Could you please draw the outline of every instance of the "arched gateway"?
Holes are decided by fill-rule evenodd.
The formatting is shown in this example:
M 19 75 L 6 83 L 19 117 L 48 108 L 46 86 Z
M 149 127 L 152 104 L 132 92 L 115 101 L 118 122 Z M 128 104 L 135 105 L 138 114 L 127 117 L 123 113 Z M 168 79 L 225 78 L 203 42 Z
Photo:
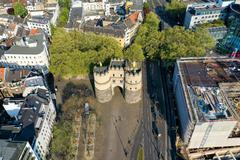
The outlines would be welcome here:
M 94 77 L 95 91 L 96 97 L 100 103 L 104 103 L 110 101 L 112 97 L 114 94 L 114 88 L 118 86 L 122 88 L 122 92 L 125 99 L 127 103 L 136 103 L 140 101 L 141 100 L 142 90 L 142 74 L 141 67 L 135 68 L 131 68 L 129 64 L 125 60 L 121 59 L 112 59 L 109 66 L 99 67 L 94 66 Z

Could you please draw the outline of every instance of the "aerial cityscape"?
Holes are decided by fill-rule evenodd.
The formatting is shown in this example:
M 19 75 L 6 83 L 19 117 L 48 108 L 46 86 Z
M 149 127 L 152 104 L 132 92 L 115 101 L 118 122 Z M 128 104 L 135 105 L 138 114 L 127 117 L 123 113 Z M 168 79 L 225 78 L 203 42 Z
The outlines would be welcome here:
M 0 0 L 0 160 L 240 160 L 240 0 Z

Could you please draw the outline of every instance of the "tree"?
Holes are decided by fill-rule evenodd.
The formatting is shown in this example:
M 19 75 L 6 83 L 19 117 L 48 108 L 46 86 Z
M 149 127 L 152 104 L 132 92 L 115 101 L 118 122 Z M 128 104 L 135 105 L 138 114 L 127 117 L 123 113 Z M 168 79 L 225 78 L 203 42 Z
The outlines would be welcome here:
M 58 20 L 58 25 L 59 27 L 63 27 L 67 24 L 68 20 L 69 13 L 71 5 L 71 0 L 60 0 L 58 1 L 60 8 L 60 14 Z
M 160 19 L 159 19 L 158 15 L 153 12 L 149 12 L 151 13 L 147 14 L 144 25 L 145 25 L 151 30 L 158 30 L 159 28 Z
M 150 13 L 150 6 L 148 2 L 144 2 L 143 5 L 143 6 L 144 15 L 148 15 L 146 14 Z
M 137 62 L 142 61 L 144 60 L 144 56 L 143 51 L 141 47 L 141 45 L 135 43 L 131 45 L 124 53 L 124 58 L 130 61 L 131 62 Z
M 158 17 L 155 13 L 151 12 L 148 15 L 147 13 L 146 19 L 144 23 L 139 29 L 136 37 L 134 43 L 141 45 L 145 55 L 148 58 L 154 58 L 157 54 L 159 52 L 159 48 L 160 44 L 162 41 L 162 36 L 163 35 L 159 34 L 159 25 L 160 21 Z
M 109 37 L 100 36 L 92 33 L 86 33 L 75 31 L 71 31 L 67 32 L 62 28 L 57 27 L 54 32 L 52 39 L 52 45 L 50 46 L 51 56 L 51 62 L 50 69 L 54 74 L 67 77 L 72 76 L 84 75 L 90 73 L 92 70 L 92 66 L 98 64 L 102 63 L 103 64 L 107 63 L 110 59 L 114 57 L 121 58 L 123 57 L 122 49 L 117 41 Z
M 28 12 L 27 10 L 22 3 L 18 2 L 16 2 L 13 4 L 14 14 L 22 17 L 23 18 L 27 16 Z
M 69 13 L 69 9 L 65 7 L 61 8 L 59 17 L 58 21 L 58 25 L 59 27 L 63 27 L 67 24 L 68 20 Z
M 73 133 L 72 132 L 72 126 L 71 122 L 63 119 L 59 122 L 53 128 L 53 139 L 51 145 L 51 155 L 53 159 L 58 159 L 62 160 L 69 159 L 69 158 L 71 155 L 72 147 L 70 141 L 71 143 L 71 137 Z
M 162 45 L 160 47 L 159 56 L 163 59 L 168 61 L 172 61 L 179 57 L 198 56 L 204 56 L 206 52 L 207 49 L 211 49 L 215 46 L 215 42 L 214 40 L 207 31 L 203 29 L 199 29 L 195 31 L 189 30 L 179 26 L 175 26 L 177 27 L 167 29 L 162 32 L 163 36 L 164 36 Z
M 156 58 L 160 58 L 166 61 L 174 61 L 177 57 L 198 56 L 204 56 L 207 50 L 211 49 L 215 46 L 215 42 L 213 38 L 212 38 L 207 30 L 203 28 L 199 28 L 195 31 L 189 30 L 179 26 L 167 29 L 161 32 L 158 31 L 158 23 L 159 21 L 154 14 L 148 14 L 145 22 L 139 29 L 136 37 L 134 43 L 140 45 L 144 53 L 145 57 L 151 59 Z
M 167 3 L 166 7 L 165 5 L 166 9 L 166 10 L 168 14 L 170 17 L 171 18 L 176 21 L 183 22 L 185 14 L 186 8 L 186 4 L 185 4 L 180 0 L 173 0 L 169 3 Z
M 58 2 L 60 7 L 64 7 L 70 9 L 71 5 L 71 0 L 59 0 Z

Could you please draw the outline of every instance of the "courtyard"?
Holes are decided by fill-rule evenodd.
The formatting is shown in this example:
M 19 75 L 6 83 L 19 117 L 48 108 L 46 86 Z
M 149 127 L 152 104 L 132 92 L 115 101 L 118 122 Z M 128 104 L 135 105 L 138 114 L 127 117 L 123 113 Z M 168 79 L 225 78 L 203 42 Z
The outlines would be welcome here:
M 99 103 L 92 94 L 89 100 L 91 100 L 90 104 L 97 116 L 96 134 L 95 143 L 94 156 L 93 160 L 122 160 L 126 159 L 130 156 L 132 143 L 138 127 L 141 117 L 142 113 L 142 106 L 141 102 L 134 104 L 128 104 L 126 103 L 119 87 L 114 88 L 114 95 L 111 101 L 106 103 Z M 57 102 L 58 106 L 62 105 L 64 100 L 67 96 L 63 94 L 67 94 L 66 90 L 66 86 L 70 86 L 67 84 L 72 84 L 72 87 L 77 86 L 85 85 L 93 91 L 93 87 L 89 80 L 81 80 L 72 79 L 68 80 L 63 80 L 57 81 L 58 90 L 57 97 Z M 79 143 L 78 154 L 76 159 L 85 159 L 83 155 L 84 155 L 84 128 L 82 128 Z

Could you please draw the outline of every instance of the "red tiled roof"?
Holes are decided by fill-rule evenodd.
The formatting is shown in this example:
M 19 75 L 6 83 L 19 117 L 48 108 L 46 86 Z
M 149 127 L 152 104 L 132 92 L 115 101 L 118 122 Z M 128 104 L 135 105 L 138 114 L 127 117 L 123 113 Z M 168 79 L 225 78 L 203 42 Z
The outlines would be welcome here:
M 5 80 L 5 76 L 4 78 L 5 72 L 5 68 L 0 68 L 0 80 L 3 81 Z
M 27 4 L 27 0 L 12 0 L 12 3 L 19 2 L 26 6 Z
M 137 20 L 140 12 L 137 11 L 135 12 L 128 17 L 128 19 L 130 19 L 132 23 L 136 23 Z
M 34 28 L 30 30 L 30 35 L 34 35 L 40 32 L 39 31 L 39 30 L 35 28 Z
M 16 26 L 16 24 L 12 23 L 8 25 L 8 28 L 12 30 L 14 30 Z

